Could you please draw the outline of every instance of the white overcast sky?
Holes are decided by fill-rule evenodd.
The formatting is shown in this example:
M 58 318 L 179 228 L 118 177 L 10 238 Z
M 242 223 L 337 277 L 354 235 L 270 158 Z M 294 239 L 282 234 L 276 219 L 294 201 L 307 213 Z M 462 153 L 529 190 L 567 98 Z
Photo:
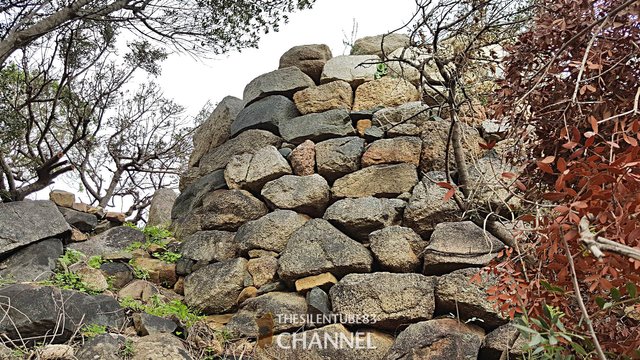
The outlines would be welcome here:
M 158 81 L 168 98 L 172 98 L 187 109 L 188 114 L 196 115 L 208 99 L 215 104 L 228 94 L 241 98 L 244 87 L 255 77 L 278 68 L 280 56 L 293 46 L 307 44 L 327 44 L 331 49 L 334 56 L 343 54 L 345 50 L 342 40 L 351 36 L 351 31 L 354 19 L 358 25 L 357 38 L 381 34 L 398 28 L 410 18 L 415 8 L 415 0 L 316 0 L 313 9 L 292 13 L 288 23 L 281 26 L 279 32 L 262 36 L 258 49 L 246 49 L 239 53 L 235 52 L 212 59 L 197 60 L 185 55 L 172 55 L 163 64 L 163 72 Z

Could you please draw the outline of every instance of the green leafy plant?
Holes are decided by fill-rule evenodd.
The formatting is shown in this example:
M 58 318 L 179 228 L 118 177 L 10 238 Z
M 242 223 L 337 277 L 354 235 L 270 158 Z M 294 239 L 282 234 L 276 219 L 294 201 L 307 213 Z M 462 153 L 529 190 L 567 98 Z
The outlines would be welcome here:
M 143 280 L 147 280 L 148 279 L 150 275 L 147 269 L 142 268 L 136 264 L 135 259 L 133 259 L 129 261 L 129 263 L 133 269 L 133 274 L 135 278 Z
M 126 226 L 139 230 L 143 232 L 145 236 L 145 242 L 140 242 L 138 241 L 134 242 L 127 247 L 127 250 L 130 251 L 141 249 L 147 250 L 152 244 L 159 245 L 163 247 L 166 245 L 167 239 L 172 237 L 173 235 L 170 231 L 165 228 L 161 226 L 148 226 L 142 229 L 140 229 L 131 223 L 125 223 Z
M 88 266 L 89 266 L 95 269 L 99 269 L 101 265 L 105 262 L 102 256 L 97 255 L 95 256 L 91 256 L 88 260 L 87 262 Z
M 384 63 L 379 63 L 381 64 L 377 64 L 376 69 L 374 76 L 375 79 L 379 79 L 387 75 L 389 70 L 388 67 L 388 65 Z
M 59 288 L 69 290 L 73 290 L 93 295 L 100 293 L 91 289 L 87 284 L 83 282 L 79 275 L 69 271 L 65 271 L 56 273 L 51 281 L 42 282 L 46 285 L 51 285 Z
M 80 261 L 85 256 L 82 252 L 75 250 L 71 249 L 67 249 L 63 255 L 58 259 L 58 261 L 61 266 L 65 268 Z
M 166 251 L 162 252 L 157 252 L 153 253 L 154 257 L 163 261 L 167 263 L 176 263 L 182 256 L 181 254 L 169 251 Z
M 106 326 L 95 324 L 88 324 L 83 327 L 80 332 L 82 336 L 86 337 L 91 338 L 107 333 L 107 329 Z
M 119 354 L 122 358 L 127 359 L 128 359 L 134 356 L 135 354 L 134 344 L 132 340 L 130 339 L 126 339 L 124 343 L 119 352 Z
M 145 304 L 137 300 L 127 297 L 120 300 L 121 307 L 130 309 L 137 312 L 141 311 L 155 316 L 164 317 L 174 316 L 187 326 L 190 326 L 203 318 L 198 313 L 179 300 L 164 301 L 159 295 L 154 295 L 149 300 L 147 304 Z

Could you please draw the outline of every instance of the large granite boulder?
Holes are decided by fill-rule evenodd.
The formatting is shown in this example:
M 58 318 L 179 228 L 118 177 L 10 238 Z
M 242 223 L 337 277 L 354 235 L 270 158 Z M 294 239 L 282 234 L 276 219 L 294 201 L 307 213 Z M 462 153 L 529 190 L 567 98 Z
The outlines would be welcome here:
M 171 219 L 177 219 L 182 218 L 188 215 L 192 211 L 202 205 L 202 201 L 205 195 L 215 190 L 221 189 L 226 187 L 226 184 L 224 176 L 224 170 L 221 169 L 210 173 L 200 178 L 186 187 L 176 199 L 171 211 Z
M 270 181 L 285 175 L 293 173 L 291 167 L 287 161 L 274 146 L 267 146 L 256 151 L 254 154 L 246 153 L 234 156 L 228 164 L 225 170 L 225 179 L 230 189 L 243 189 L 251 191 L 258 192 L 262 189 L 263 185 Z
M 330 189 L 328 184 L 324 178 L 317 174 L 305 176 L 286 175 L 267 183 L 263 188 L 261 194 L 272 208 L 288 209 L 307 214 L 311 216 L 321 216 L 326 208 L 330 199 Z
M 265 204 L 254 196 L 249 192 L 244 190 L 216 190 L 209 194 L 203 199 L 202 226 L 202 230 L 222 230 L 235 231 L 243 224 L 248 221 L 257 219 L 267 214 L 268 210 Z
M 391 199 L 369 197 L 353 199 L 346 199 L 340 200 L 331 205 L 326 211 L 323 218 L 327 220 L 346 234 L 355 239 L 361 241 L 367 240 L 371 232 L 386 227 L 400 224 L 403 210 L 406 204 L 403 200 L 397 199 Z
M 399 48 L 409 46 L 410 42 L 409 35 L 392 33 L 390 34 L 383 34 L 375 36 L 371 36 L 360 38 L 355 41 L 351 50 L 351 55 L 374 55 L 383 56 L 383 49 L 384 51 L 384 55 L 388 56 L 390 53 Z
M 511 196 L 513 186 L 517 178 L 518 171 L 517 168 L 506 163 L 496 156 L 485 156 L 472 163 L 469 164 L 469 178 L 470 182 L 469 187 L 472 190 L 471 197 L 478 206 L 487 209 L 495 209 L 502 208 L 502 214 L 508 215 L 515 211 L 519 210 L 522 205 L 520 199 L 516 196 Z M 502 175 L 506 173 L 515 174 L 509 178 Z M 505 202 L 508 198 L 510 200 Z
M 86 233 L 92 232 L 97 227 L 98 221 L 96 215 L 74 210 L 69 208 L 59 207 L 59 210 L 62 214 L 68 224 L 81 231 Z
M 353 91 L 351 87 L 347 82 L 341 81 L 335 81 L 315 87 L 311 87 L 295 93 L 293 98 L 297 108 L 302 114 L 317 113 L 335 109 L 339 109 L 350 110 L 353 102 Z
M 360 169 L 361 161 L 361 156 L 364 150 L 364 139 L 354 136 L 350 136 L 322 141 L 316 145 L 316 160 L 319 174 L 331 181 Z
M 18 250 L 0 263 L 0 278 L 6 281 L 26 282 L 47 280 L 52 276 L 57 264 L 57 260 L 63 253 L 63 245 L 61 240 L 55 238 L 51 238 L 28 245 Z
M 236 257 L 237 253 L 237 245 L 234 241 L 235 233 L 226 231 L 212 230 L 208 231 L 199 231 L 189 236 L 181 243 L 180 252 L 183 258 L 195 261 L 212 262 L 217 262 L 230 260 Z
M 307 87 L 315 85 L 314 81 L 297 67 L 291 66 L 273 71 L 259 76 L 246 85 L 243 94 L 243 99 L 245 106 L 259 99 L 272 95 L 283 95 L 290 98 L 294 93 Z
M 403 273 L 408 272 L 419 272 L 422 262 L 422 255 L 427 244 L 417 233 L 410 228 L 395 226 L 390 226 L 373 232 L 369 235 L 370 249 L 381 268 L 386 271 Z
M 230 130 L 230 134 L 232 137 L 243 131 L 251 129 L 260 129 L 269 131 L 274 133 L 278 133 L 278 125 L 282 120 L 294 118 L 300 115 L 294 103 L 286 97 L 279 95 L 264 97 L 241 110 L 231 125 Z
M 436 307 L 439 314 L 457 314 L 462 321 L 472 321 L 477 325 L 485 329 L 492 330 L 508 322 L 508 315 L 502 313 L 495 302 L 487 300 L 487 289 L 497 285 L 497 279 L 491 275 L 483 272 L 478 279 L 473 279 L 481 270 L 468 268 L 454 271 L 455 272 L 438 277 L 437 281 L 435 294 L 436 298 Z
M 445 156 L 449 135 L 450 125 L 450 121 L 438 118 L 427 121 L 422 127 L 422 133 L 421 138 L 423 143 L 420 168 L 421 172 L 440 171 L 445 171 Z M 463 123 L 459 123 L 461 134 L 462 144 L 467 162 L 471 163 L 476 159 L 481 157 L 482 151 L 479 144 L 483 142 L 477 129 Z M 452 146 L 449 146 L 450 154 L 449 158 L 451 169 L 455 169 L 455 159 Z
M 368 146 L 362 156 L 361 163 L 363 167 L 374 165 L 385 164 L 408 163 L 419 166 L 422 143 L 419 137 L 402 136 L 388 139 L 383 139 L 375 141 Z
M 163 188 L 155 191 L 151 201 L 147 223 L 147 226 L 163 226 L 165 227 L 171 223 L 171 211 L 178 195 L 173 189 Z
M 306 45 L 294 46 L 282 55 L 279 62 L 279 67 L 280 69 L 292 66 L 299 68 L 304 73 L 310 77 L 315 83 L 319 83 L 323 67 L 328 60 L 332 58 L 332 54 L 330 49 L 327 45 L 321 44 L 312 44 Z
M 279 257 L 279 268 L 278 273 L 281 279 L 288 281 L 294 281 L 300 278 L 330 272 L 338 278 L 353 272 L 370 272 L 373 260 L 370 253 L 363 245 L 349 238 L 324 219 L 312 219 L 306 223 L 292 234 L 286 247 Z
M 307 140 L 318 142 L 333 138 L 347 136 L 355 134 L 355 130 L 352 125 L 349 114 L 345 109 L 328 110 L 321 113 L 313 113 L 290 119 L 283 120 L 279 124 L 279 130 L 281 135 L 286 141 L 297 145 Z
M 486 265 L 497 256 L 498 252 L 504 248 L 504 244 L 492 235 L 470 221 L 452 222 L 437 224 L 431 236 L 429 244 L 424 251 L 424 273 L 428 275 L 441 275 L 459 269 L 471 267 L 482 267 Z
M 18 342 L 22 339 L 30 339 L 30 341 L 44 341 L 65 342 L 82 326 L 88 324 L 101 325 L 114 329 L 121 329 L 125 324 L 126 320 L 125 313 L 114 298 L 104 295 L 93 296 L 70 290 L 63 290 L 49 286 L 40 286 L 29 284 L 13 284 L 0 289 L 0 301 L 6 314 L 0 321 L 0 333 L 4 333 L 8 338 Z
M 434 279 L 420 274 L 396 274 L 383 272 L 368 274 L 348 274 L 329 290 L 334 313 L 344 316 L 367 316 L 376 320 L 371 326 L 392 331 L 403 325 L 433 318 L 435 306 L 434 291 Z
M 384 358 L 384 360 L 417 360 L 428 359 L 432 360 L 471 359 L 477 359 L 479 349 L 484 337 L 484 331 L 477 327 L 460 322 L 456 319 L 442 318 L 412 324 L 399 334 L 393 345 Z
M 71 229 L 54 203 L 50 201 L 21 201 L 17 202 L 0 203 L 0 255 L 10 251 L 43 239 L 67 234 Z M 39 226 L 32 226 L 37 223 Z
M 523 336 L 520 331 L 510 323 L 499 327 L 487 334 L 482 344 L 478 357 L 479 360 L 500 360 L 504 352 L 507 352 L 509 358 L 517 359 L 522 358 L 527 351 L 526 349 L 528 342 L 527 336 Z
M 331 190 L 333 195 L 338 198 L 351 197 L 353 198 L 371 196 L 384 197 L 394 197 L 406 192 L 410 192 L 418 181 L 417 171 L 415 166 L 411 164 L 396 164 L 394 165 L 376 165 L 365 168 L 340 178 L 335 181 Z
M 322 84 L 340 80 L 345 81 L 351 85 L 354 89 L 365 82 L 374 80 L 376 72 L 376 64 L 381 62 L 380 57 L 375 55 L 341 55 L 328 60 L 323 69 L 320 81 Z
M 461 212 L 454 200 L 443 201 L 448 189 L 438 185 L 437 182 L 446 182 L 446 176 L 444 172 L 429 172 L 424 175 L 422 181 L 415 186 L 404 213 L 403 225 L 410 227 L 423 236 L 429 236 L 437 224 L 446 222 L 459 221 Z
M 364 83 L 357 88 L 355 92 L 355 96 L 353 106 L 353 111 L 369 110 L 384 107 L 392 107 L 419 100 L 420 94 L 417 88 L 406 80 L 402 79 L 386 76 L 379 79 Z
M 198 166 L 199 162 L 203 155 L 207 153 L 212 149 L 220 145 L 229 139 L 230 135 L 230 128 L 231 124 L 243 107 L 242 100 L 231 96 L 227 96 L 221 100 L 215 109 L 203 124 L 200 125 L 194 134 L 193 141 L 195 145 L 189 160 L 189 166 Z
M 167 359 L 176 360 L 193 360 L 180 338 L 168 333 L 157 333 L 146 336 L 134 338 L 132 351 L 133 353 L 131 360 L 163 360 Z
M 126 337 L 122 335 L 110 333 L 98 335 L 87 340 L 79 349 L 76 355 L 78 359 L 115 360 L 121 360 L 120 353 L 125 346 L 126 342 Z
M 315 167 L 316 163 L 315 156 L 315 145 L 311 140 L 307 140 L 302 143 L 292 150 L 288 157 L 290 163 L 294 174 L 300 176 L 304 176 L 313 175 L 315 172 Z
M 291 235 L 308 221 L 308 217 L 290 210 L 276 210 L 256 220 L 250 221 L 242 225 L 238 230 L 235 236 L 235 243 L 237 243 L 242 253 L 245 254 L 251 250 L 258 249 L 280 253 L 284 250 Z
M 419 136 L 424 126 L 429 126 L 431 117 L 436 113 L 429 106 L 419 101 L 403 104 L 397 107 L 393 107 L 385 108 L 375 112 L 372 119 L 372 124 L 386 131 L 388 137 L 403 136 Z
M 201 158 L 199 168 L 200 175 L 206 175 L 218 169 L 224 169 L 233 156 L 244 153 L 253 153 L 259 149 L 269 145 L 279 147 L 282 143 L 282 139 L 276 135 L 268 131 L 262 130 L 253 129 L 242 132 L 234 138 L 227 141 L 221 145 L 212 149 Z
M 231 331 L 232 335 L 243 337 L 258 337 L 259 333 L 259 327 L 257 320 L 267 314 L 272 314 L 274 323 L 273 331 L 276 333 L 289 330 L 297 329 L 305 325 L 304 319 L 307 313 L 307 304 L 304 297 L 296 293 L 282 292 L 271 292 L 260 296 L 246 300 L 241 306 L 241 310 L 233 316 L 225 328 Z M 291 316 L 287 318 L 284 316 Z
M 214 314 L 226 312 L 235 308 L 237 299 L 244 287 L 245 278 L 249 276 L 247 272 L 247 260 L 242 258 L 238 258 L 231 260 L 211 264 L 199 269 L 190 275 L 186 277 L 184 284 L 185 303 L 190 306 L 206 314 Z
M 139 230 L 126 226 L 117 226 L 90 238 L 86 242 L 72 243 L 68 247 L 79 251 L 88 256 L 102 255 L 121 252 L 135 242 L 145 242 L 146 238 L 144 234 Z

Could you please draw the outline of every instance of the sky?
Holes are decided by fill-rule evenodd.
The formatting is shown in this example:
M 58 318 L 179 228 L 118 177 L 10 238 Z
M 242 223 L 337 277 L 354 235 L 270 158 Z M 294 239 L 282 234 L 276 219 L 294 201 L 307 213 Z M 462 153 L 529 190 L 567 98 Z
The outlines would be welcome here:
M 162 74 L 157 81 L 164 90 L 166 96 L 173 99 L 187 109 L 188 114 L 195 115 L 208 100 L 215 104 L 228 95 L 242 98 L 243 88 L 255 77 L 278 68 L 280 56 L 293 46 L 308 44 L 326 44 L 331 48 L 333 55 L 349 54 L 342 41 L 351 38 L 354 20 L 358 27 L 356 38 L 382 34 L 396 29 L 404 24 L 411 16 L 415 8 L 415 0 L 393 0 L 389 1 L 369 0 L 317 0 L 313 8 L 291 14 L 289 22 L 281 26 L 279 32 L 266 34 L 261 39 L 258 49 L 245 49 L 241 53 L 235 52 L 212 59 L 197 60 L 183 54 L 172 54 L 163 64 Z

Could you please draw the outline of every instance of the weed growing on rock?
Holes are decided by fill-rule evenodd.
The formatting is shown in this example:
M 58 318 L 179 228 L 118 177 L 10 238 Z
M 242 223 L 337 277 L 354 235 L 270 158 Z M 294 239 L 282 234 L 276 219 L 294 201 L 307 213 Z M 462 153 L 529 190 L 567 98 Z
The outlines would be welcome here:
M 191 326 L 203 318 L 198 313 L 179 300 L 164 301 L 159 295 L 155 295 L 150 298 L 148 303 L 146 305 L 140 301 L 127 297 L 121 299 L 120 304 L 123 308 L 127 308 L 137 312 L 144 312 L 154 316 L 165 317 L 170 317 L 174 316 L 187 326 Z
M 95 269 L 100 269 L 100 266 L 105 262 L 102 256 L 91 256 L 88 260 L 87 262 L 88 266 L 89 266 Z
M 95 337 L 99 335 L 106 334 L 107 332 L 106 326 L 95 324 L 88 324 L 83 327 L 80 332 L 82 336 L 86 337 L 91 338 Z

